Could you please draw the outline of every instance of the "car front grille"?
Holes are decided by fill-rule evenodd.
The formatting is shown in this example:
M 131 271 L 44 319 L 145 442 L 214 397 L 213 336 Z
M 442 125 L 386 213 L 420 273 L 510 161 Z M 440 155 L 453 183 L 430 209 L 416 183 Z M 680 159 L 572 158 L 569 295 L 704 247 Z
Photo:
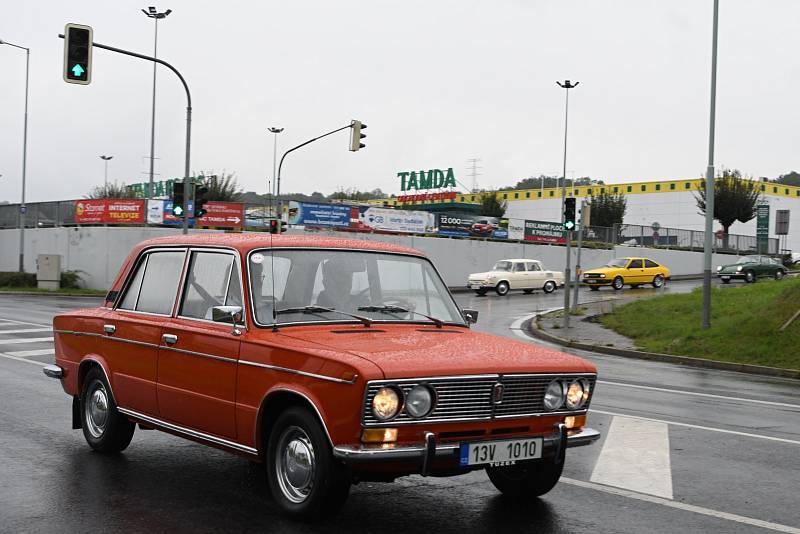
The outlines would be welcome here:
M 543 400 L 545 389 L 550 382 L 557 378 L 568 382 L 576 378 L 583 378 L 589 382 L 590 397 L 580 410 L 563 410 L 570 413 L 585 413 L 592 396 L 596 376 L 591 374 L 571 374 L 567 375 L 541 374 L 526 374 L 524 375 L 484 375 L 478 376 L 375 381 L 368 384 L 363 407 L 363 422 L 365 426 L 406 424 L 433 421 L 472 421 L 531 416 L 542 414 L 563 413 L 562 411 L 551 412 L 544 409 Z M 419 384 L 425 384 L 435 391 L 435 407 L 428 416 L 418 419 L 412 418 L 404 410 L 390 421 L 382 422 L 375 417 L 371 408 L 373 398 L 380 388 L 386 386 L 393 386 L 400 389 L 405 397 L 412 388 Z M 493 391 L 498 384 L 502 385 L 503 393 L 501 402 L 493 402 Z
M 599 273 L 585 273 L 584 276 L 584 278 L 601 278 L 601 274 Z

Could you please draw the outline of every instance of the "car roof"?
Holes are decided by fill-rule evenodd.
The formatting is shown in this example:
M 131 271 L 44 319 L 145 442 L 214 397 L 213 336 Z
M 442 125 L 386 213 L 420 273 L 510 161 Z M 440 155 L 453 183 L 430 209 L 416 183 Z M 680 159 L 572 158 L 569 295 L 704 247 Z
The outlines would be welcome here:
M 509 259 L 505 259 L 497 260 L 498 261 L 502 261 L 521 262 L 532 262 L 541 263 L 539 260 L 523 258 L 513 258 Z

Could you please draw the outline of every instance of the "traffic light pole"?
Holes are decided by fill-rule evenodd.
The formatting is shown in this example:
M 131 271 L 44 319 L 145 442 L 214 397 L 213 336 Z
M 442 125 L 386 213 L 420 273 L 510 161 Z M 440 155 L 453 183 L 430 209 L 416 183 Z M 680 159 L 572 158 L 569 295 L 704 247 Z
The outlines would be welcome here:
M 185 164 L 184 183 L 189 184 L 190 162 L 191 130 L 191 118 L 192 114 L 191 95 L 187 84 L 185 80 L 178 70 L 167 62 L 157 58 L 144 55 L 110 46 L 92 42 L 92 47 L 99 48 L 122 54 L 157 63 L 164 65 L 176 74 L 181 82 L 185 90 L 187 99 L 186 116 L 186 135 Z M 183 234 L 188 234 L 188 212 L 183 219 Z M 187 198 L 187 202 L 194 206 L 194 188 L 190 187 L 191 191 Z M 64 34 L 59 34 L 59 38 L 64 38 Z
M 582 241 L 584 230 L 585 217 L 584 213 L 585 207 L 585 201 L 581 201 L 580 208 L 579 222 L 577 242 L 577 253 L 575 269 L 575 290 L 573 296 L 573 302 L 572 306 L 576 311 L 578 307 L 578 301 L 581 270 L 581 259 Z
M 564 293 L 564 309 L 563 328 L 569 328 L 570 316 L 571 252 L 571 246 L 572 230 L 565 230 L 566 240 L 566 261 L 564 275 L 565 284 Z M 564 211 L 566 196 L 566 170 L 567 154 L 568 112 L 569 90 L 577 86 L 580 82 L 571 83 L 569 79 L 562 84 L 561 82 L 556 82 L 559 87 L 564 88 L 566 93 L 565 108 L 565 124 L 564 145 L 562 195 L 562 226 L 566 220 Z

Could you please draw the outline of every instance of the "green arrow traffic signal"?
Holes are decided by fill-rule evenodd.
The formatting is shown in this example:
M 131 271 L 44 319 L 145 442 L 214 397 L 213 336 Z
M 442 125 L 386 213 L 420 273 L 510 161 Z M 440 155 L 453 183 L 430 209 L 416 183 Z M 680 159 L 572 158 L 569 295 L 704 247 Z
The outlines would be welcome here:
M 85 71 L 83 67 L 79 64 L 75 64 L 75 65 L 71 70 L 76 77 L 80 77 Z

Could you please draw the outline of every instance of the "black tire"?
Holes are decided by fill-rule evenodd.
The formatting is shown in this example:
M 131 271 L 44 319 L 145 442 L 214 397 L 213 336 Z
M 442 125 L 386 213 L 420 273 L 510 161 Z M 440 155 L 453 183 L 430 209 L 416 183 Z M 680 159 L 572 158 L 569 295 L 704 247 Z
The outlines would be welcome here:
M 117 406 L 103 372 L 98 367 L 93 367 L 87 374 L 84 380 L 80 398 L 81 425 L 85 439 L 92 449 L 101 453 L 117 453 L 127 448 L 131 441 L 135 430 L 135 425 L 117 410 Z
M 782 280 L 785 274 L 783 270 L 780 269 L 776 271 L 774 277 L 775 280 Z
M 611 285 L 614 290 L 619 290 L 623 289 L 624 285 L 624 279 L 620 276 L 616 276 L 613 281 Z
M 589 289 L 592 291 L 598 291 L 600 289 L 599 286 L 589 286 Z
M 664 277 L 660 274 L 659 274 L 654 277 L 652 284 L 653 287 L 657 289 L 662 287 L 663 286 L 665 281 Z
M 526 294 L 531 294 L 533 291 L 533 289 L 525 289 L 522 291 Z
M 269 488 L 275 502 L 284 513 L 294 518 L 305 521 L 318 521 L 335 513 L 343 506 L 348 496 L 352 478 L 347 468 L 334 459 L 328 438 L 315 415 L 302 407 L 291 407 L 279 416 L 269 436 L 265 461 Z
M 544 292 L 548 294 L 553 292 L 556 288 L 556 283 L 551 280 L 547 280 L 549 281 L 546 281 L 542 288 Z
M 745 282 L 748 283 L 755 283 L 756 281 L 756 276 L 754 272 L 752 271 L 746 271 L 745 276 Z
M 721 282 L 724 284 L 730 284 L 731 280 L 729 279 L 721 279 Z
M 491 482 L 504 496 L 514 499 L 528 499 L 546 494 L 556 485 L 562 473 L 564 463 L 562 455 L 561 461 L 557 462 L 551 459 L 528 462 L 513 466 L 499 467 L 487 467 L 486 472 Z
M 479 296 L 485 296 L 487 292 L 487 289 L 478 289 L 480 290 L 475 290 L 475 293 Z
M 501 296 L 503 296 L 507 295 L 510 289 L 508 282 L 504 281 L 500 281 L 497 285 L 495 289 L 496 293 Z

